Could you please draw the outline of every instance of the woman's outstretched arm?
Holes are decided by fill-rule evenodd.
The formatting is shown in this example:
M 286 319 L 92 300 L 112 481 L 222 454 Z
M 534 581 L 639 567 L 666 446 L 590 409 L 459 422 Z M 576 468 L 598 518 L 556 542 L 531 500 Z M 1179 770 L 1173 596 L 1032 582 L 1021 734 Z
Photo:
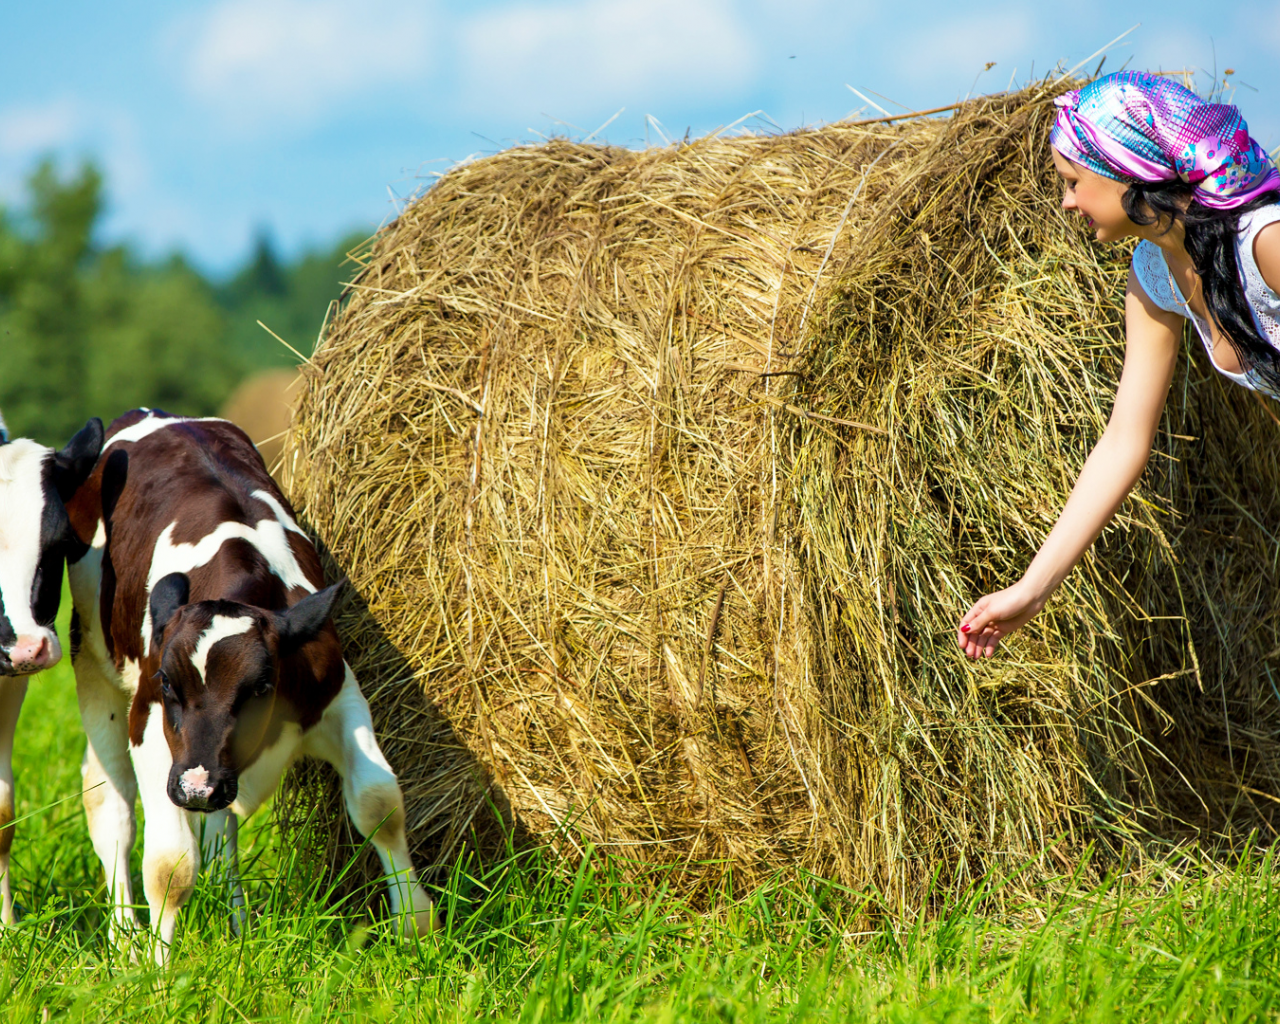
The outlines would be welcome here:
M 1108 425 L 1086 462 L 1059 519 L 1021 579 L 1007 589 L 979 598 L 962 618 L 957 635 L 959 647 L 969 658 L 991 657 L 998 643 L 1037 614 L 1115 513 L 1145 469 L 1177 361 L 1183 318 L 1155 307 L 1130 270 L 1126 296 L 1126 350 L 1122 374 Z

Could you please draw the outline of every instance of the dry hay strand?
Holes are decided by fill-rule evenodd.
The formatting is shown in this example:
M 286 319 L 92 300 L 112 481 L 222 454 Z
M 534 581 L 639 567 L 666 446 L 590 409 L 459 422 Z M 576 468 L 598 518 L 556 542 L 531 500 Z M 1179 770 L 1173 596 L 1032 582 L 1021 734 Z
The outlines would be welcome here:
M 449 171 L 378 237 L 309 368 L 286 455 L 295 501 L 361 597 L 338 623 L 406 796 L 420 863 L 445 863 L 468 836 L 495 842 L 497 818 L 575 858 L 590 844 L 632 866 L 670 864 L 690 892 L 798 866 L 875 892 L 898 912 L 992 872 L 1033 882 L 1067 872 L 1088 842 L 1133 857 L 1160 841 L 1275 833 L 1278 698 L 1269 676 L 1277 653 L 1277 422 L 1250 394 L 1221 381 L 1198 355 L 1183 360 L 1145 479 L 1046 610 L 990 663 L 968 664 L 955 649 L 954 625 L 974 597 L 1015 581 L 1048 531 L 1108 414 L 1123 355 L 1122 304 L 1129 254 L 1097 247 L 1063 211 L 1046 143 L 1052 88 L 971 102 L 945 120 L 833 125 L 777 137 L 708 138 L 643 152 L 559 140 L 516 148 Z M 315 800 L 295 778 L 293 806 Z

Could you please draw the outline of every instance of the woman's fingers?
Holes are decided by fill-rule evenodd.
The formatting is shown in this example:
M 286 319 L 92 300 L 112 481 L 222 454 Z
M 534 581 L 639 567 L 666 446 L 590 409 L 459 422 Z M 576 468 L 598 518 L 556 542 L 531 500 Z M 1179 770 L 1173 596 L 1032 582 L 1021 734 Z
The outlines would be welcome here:
M 974 660 L 991 657 L 998 643 L 1000 636 L 996 631 L 988 631 L 975 639 L 968 644 L 965 650 L 966 655 Z
M 968 648 L 977 638 L 988 623 L 986 608 L 989 598 L 985 597 L 974 604 L 966 613 L 962 619 L 958 628 L 958 638 L 959 646 L 968 653 Z
M 993 656 L 995 650 L 1006 631 L 1000 627 L 1000 617 L 997 610 L 991 607 L 991 595 L 987 595 L 974 604 L 962 619 L 958 631 L 958 645 L 967 657 L 974 659 Z
M 1044 601 L 1026 587 L 1018 585 L 982 597 L 968 610 L 958 626 L 957 635 L 959 648 L 970 658 L 991 657 L 1001 641 L 1026 624 L 1044 606 Z
M 981 639 L 980 644 L 983 656 L 989 658 L 993 656 L 1000 640 L 1004 635 L 1002 631 L 993 629 L 986 632 Z

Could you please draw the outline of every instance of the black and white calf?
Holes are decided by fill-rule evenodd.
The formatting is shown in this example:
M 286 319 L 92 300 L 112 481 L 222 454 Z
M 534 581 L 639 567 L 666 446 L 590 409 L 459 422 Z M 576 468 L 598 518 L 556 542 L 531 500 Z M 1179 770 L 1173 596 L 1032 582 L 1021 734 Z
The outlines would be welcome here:
M 14 917 L 9 869 L 14 815 L 13 741 L 29 675 L 52 666 L 61 659 L 61 647 L 53 625 L 60 602 L 64 561 L 79 551 L 63 504 L 87 477 L 99 453 L 103 438 L 102 422 L 93 419 L 59 452 L 27 439 L 11 439 L 0 418 L 0 925 L 12 924 Z
M 360 832 L 371 838 L 386 871 L 391 908 L 409 928 L 425 931 L 434 926 L 434 910 L 409 861 L 401 790 L 376 741 L 367 704 L 341 652 L 329 614 L 338 587 L 324 588 L 320 560 L 246 435 L 226 420 L 179 418 L 141 409 L 113 422 L 96 467 L 67 509 L 76 532 L 89 549 L 68 568 L 81 642 L 73 655 L 81 713 L 89 741 L 84 764 L 84 799 L 91 836 L 111 888 L 116 926 L 132 925 L 129 855 L 135 836 L 134 801 L 140 794 L 145 818 L 143 881 L 161 962 L 174 938 L 177 913 L 191 893 L 202 859 L 215 859 L 234 880 L 237 819 L 252 813 L 273 792 L 291 760 L 304 754 L 329 761 L 342 777 L 348 811 Z

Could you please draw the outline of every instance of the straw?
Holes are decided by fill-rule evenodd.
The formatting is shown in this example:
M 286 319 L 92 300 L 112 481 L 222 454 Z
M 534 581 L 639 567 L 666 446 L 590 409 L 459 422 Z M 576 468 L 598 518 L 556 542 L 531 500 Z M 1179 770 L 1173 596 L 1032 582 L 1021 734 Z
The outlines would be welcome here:
M 1089 842 L 1134 859 L 1156 845 L 1198 838 L 1230 844 L 1257 827 L 1274 834 L 1280 712 L 1266 673 L 1279 654 L 1276 425 L 1248 394 L 1212 374 L 1199 354 L 1182 361 L 1148 472 L 1107 531 L 1040 617 L 982 665 L 959 656 L 954 626 L 976 596 L 1014 582 L 1052 525 L 1085 457 L 1105 426 L 1121 365 L 1127 251 L 1097 247 L 1063 210 L 1046 143 L 1058 82 L 962 105 L 950 118 L 827 127 L 777 136 L 712 137 L 638 152 L 559 139 L 509 150 L 446 173 L 376 239 L 310 367 L 285 456 L 296 503 L 358 595 L 338 625 L 405 793 L 418 862 L 446 863 L 465 841 L 496 850 L 507 828 L 575 858 L 588 842 L 627 865 L 674 864 L 690 893 L 799 866 L 880 893 L 885 906 L 905 912 L 996 869 L 1037 881 L 1062 874 Z M 315 800 L 315 775 L 294 777 L 284 807 Z

